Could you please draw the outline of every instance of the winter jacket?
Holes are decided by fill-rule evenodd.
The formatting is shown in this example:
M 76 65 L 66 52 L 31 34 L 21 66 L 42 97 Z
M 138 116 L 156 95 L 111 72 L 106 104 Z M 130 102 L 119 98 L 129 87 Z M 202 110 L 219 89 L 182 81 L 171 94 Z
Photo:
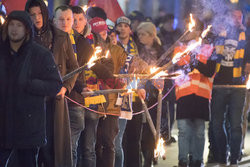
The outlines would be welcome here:
M 143 59 L 147 64 L 148 66 L 144 67 L 145 68 L 148 70 L 148 74 L 149 72 L 149 66 L 152 66 L 150 67 L 154 66 L 157 61 L 164 51 L 163 47 L 155 42 L 154 43 L 151 49 L 147 49 L 142 45 L 138 47 L 139 49 L 139 57 Z M 146 100 L 147 104 L 148 102 L 148 106 L 151 106 L 157 102 L 158 93 L 158 89 L 154 86 L 150 80 L 149 79 L 146 83 L 145 88 L 147 93 Z
M 28 37 L 19 49 L 17 53 L 15 53 L 11 50 L 8 37 L 4 39 L 0 46 L 0 75 L 1 79 L 0 86 L 0 147 L 9 148 L 32 148 L 41 146 L 46 143 L 45 130 L 45 96 L 54 96 L 58 93 L 62 86 L 62 82 L 51 53 L 48 50 L 34 42 L 32 36 L 32 32 L 30 32 Z M 19 18 L 25 23 L 30 16 L 25 17 L 22 12 L 14 12 L 9 15 L 9 19 L 15 14 L 15 18 Z M 6 29 L 3 32 L 4 36 L 7 34 Z M 6 25 L 8 25 L 8 20 Z
M 183 57 L 177 64 L 184 66 L 184 62 L 190 65 L 192 71 L 187 75 L 185 79 L 176 79 L 176 88 L 177 106 L 176 119 L 202 119 L 208 121 L 210 117 L 210 102 L 213 80 L 213 78 L 215 71 L 216 62 L 210 58 L 212 52 L 211 47 L 203 45 L 200 50 L 199 54 L 195 54 L 191 56 L 197 55 L 194 57 L 190 58 L 189 55 Z M 196 63 L 189 62 L 195 60 Z
M 47 48 L 52 52 L 55 62 L 60 73 L 62 77 L 77 68 L 78 68 L 78 64 L 75 58 L 73 49 L 71 44 L 70 39 L 68 34 L 58 29 L 49 21 L 48 16 L 48 10 L 43 0 L 29 0 L 26 4 L 25 9 L 28 13 L 32 1 L 37 1 L 40 5 L 41 11 L 43 18 L 43 26 L 40 31 L 35 28 L 35 41 Z M 55 153 L 54 158 L 56 167 L 67 167 L 72 165 L 71 141 L 70 128 L 69 114 L 67 100 L 65 99 L 61 99 L 51 98 L 46 104 L 50 104 L 48 112 L 53 115 L 54 121 L 49 123 L 54 125 L 54 151 Z M 67 88 L 66 96 L 70 93 L 73 88 L 78 75 L 75 76 L 63 82 L 63 87 Z
M 82 66 L 88 62 L 91 57 L 93 53 L 93 49 L 89 43 L 88 42 L 86 38 L 85 38 L 80 34 L 75 31 L 74 32 L 74 37 L 76 45 L 77 53 L 77 59 L 79 66 Z M 83 89 L 86 85 L 84 72 L 81 72 L 78 77 L 76 81 L 75 85 L 69 96 L 69 97 L 75 101 L 76 101 L 81 104 L 84 104 L 84 98 L 81 94 L 81 93 Z M 77 105 L 69 101 L 69 106 L 75 106 Z
M 112 74 L 118 74 L 123 66 L 125 62 L 127 55 L 123 48 L 119 46 L 115 45 L 111 44 L 108 44 L 108 49 L 110 50 L 111 58 L 112 61 L 106 60 L 106 64 L 107 62 L 109 65 L 105 67 L 110 67 L 109 70 Z M 116 103 L 118 95 L 117 93 L 111 93 L 107 95 L 107 104 L 106 102 L 105 107 L 104 111 L 103 109 L 100 105 L 99 110 L 99 111 L 103 112 L 107 112 L 107 113 L 116 115 L 120 115 L 120 106 L 117 106 Z M 113 89 L 119 88 L 118 89 L 121 87 L 113 87 Z M 97 73 L 96 71 L 97 77 L 101 75 Z M 108 86 L 107 82 L 106 84 L 105 82 L 104 84 Z M 112 79 L 115 81 L 115 80 L 113 77 Z

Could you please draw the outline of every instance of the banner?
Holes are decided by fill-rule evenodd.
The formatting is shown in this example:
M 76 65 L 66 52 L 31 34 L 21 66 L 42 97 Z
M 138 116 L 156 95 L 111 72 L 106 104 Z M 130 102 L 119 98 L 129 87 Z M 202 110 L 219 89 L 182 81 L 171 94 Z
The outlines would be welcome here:
M 116 19 L 122 16 L 124 16 L 124 14 L 118 2 L 116 1 L 118 0 L 89 0 L 88 5 L 89 6 L 96 6 L 102 8 L 106 12 L 108 19 L 114 22 L 116 21 Z
M 28 0 L 2 0 L 2 2 L 6 9 L 7 14 L 9 14 L 11 11 L 16 10 L 23 10 L 25 9 L 25 5 L 27 1 Z

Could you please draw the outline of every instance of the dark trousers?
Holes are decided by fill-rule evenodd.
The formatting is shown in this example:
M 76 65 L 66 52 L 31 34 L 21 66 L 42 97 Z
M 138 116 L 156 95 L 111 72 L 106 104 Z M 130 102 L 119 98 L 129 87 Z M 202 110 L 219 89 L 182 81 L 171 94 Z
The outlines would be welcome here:
M 114 166 L 115 156 L 115 139 L 117 135 L 119 130 L 118 125 L 118 121 L 119 117 L 117 116 L 111 116 L 109 115 L 105 118 L 100 118 L 98 126 L 97 135 L 96 149 L 97 163 L 97 167 L 112 167 Z
M 137 115 L 133 116 L 132 120 L 128 120 L 124 136 L 123 144 L 124 152 L 124 157 L 125 167 L 140 167 L 142 166 L 141 153 L 141 145 L 142 127 L 142 114 Z
M 38 148 L 24 149 L 8 149 L 0 148 L 0 167 L 4 167 L 8 165 L 8 162 L 11 156 L 12 156 L 12 153 L 14 150 L 19 159 L 18 160 L 18 166 L 21 167 L 37 167 L 37 162 Z
M 141 144 L 142 148 L 142 152 L 144 159 L 144 163 L 143 167 L 151 167 L 154 157 L 155 140 L 152 132 L 150 128 L 148 123 L 147 122 L 143 124 L 142 137 Z M 155 107 L 151 109 L 150 112 L 151 117 L 154 124 L 156 127 L 156 121 L 157 107 Z M 149 103 L 148 106 L 153 106 L 151 105 L 155 103 L 152 103 L 152 101 L 150 105 Z
M 55 166 L 54 159 L 54 122 L 54 110 L 55 112 L 54 104 L 54 100 L 52 99 L 46 101 L 46 136 L 47 141 L 46 145 L 40 148 L 39 152 L 38 161 L 39 167 L 43 166 L 44 167 L 53 167 Z

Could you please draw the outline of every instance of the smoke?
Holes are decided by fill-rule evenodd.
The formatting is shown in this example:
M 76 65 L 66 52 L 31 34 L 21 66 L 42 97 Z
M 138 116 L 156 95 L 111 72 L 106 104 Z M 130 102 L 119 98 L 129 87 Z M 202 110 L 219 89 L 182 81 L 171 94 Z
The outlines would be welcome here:
M 199 19 L 206 22 L 206 24 L 212 24 L 213 28 L 213 33 L 217 34 L 223 31 L 230 31 L 234 24 L 232 17 L 232 16 L 229 11 L 233 9 L 233 6 L 228 2 L 224 0 L 199 0 L 198 2 L 197 0 L 193 7 L 195 15 L 198 16 Z

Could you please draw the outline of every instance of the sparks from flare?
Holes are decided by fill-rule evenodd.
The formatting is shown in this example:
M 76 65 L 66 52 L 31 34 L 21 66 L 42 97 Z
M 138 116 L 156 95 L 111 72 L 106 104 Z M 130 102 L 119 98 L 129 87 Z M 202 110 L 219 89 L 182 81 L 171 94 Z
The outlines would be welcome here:
M 192 32 L 194 28 L 196 23 L 195 22 L 193 18 L 192 12 L 190 15 L 189 29 L 190 32 Z
M 165 155 L 166 151 L 165 152 L 164 142 L 163 138 L 159 138 L 161 139 L 158 139 L 157 145 L 155 150 L 154 151 L 154 156 L 155 158 L 159 157 L 163 157 Z
M 248 76 L 248 80 L 246 84 L 246 89 L 250 89 L 250 73 Z

